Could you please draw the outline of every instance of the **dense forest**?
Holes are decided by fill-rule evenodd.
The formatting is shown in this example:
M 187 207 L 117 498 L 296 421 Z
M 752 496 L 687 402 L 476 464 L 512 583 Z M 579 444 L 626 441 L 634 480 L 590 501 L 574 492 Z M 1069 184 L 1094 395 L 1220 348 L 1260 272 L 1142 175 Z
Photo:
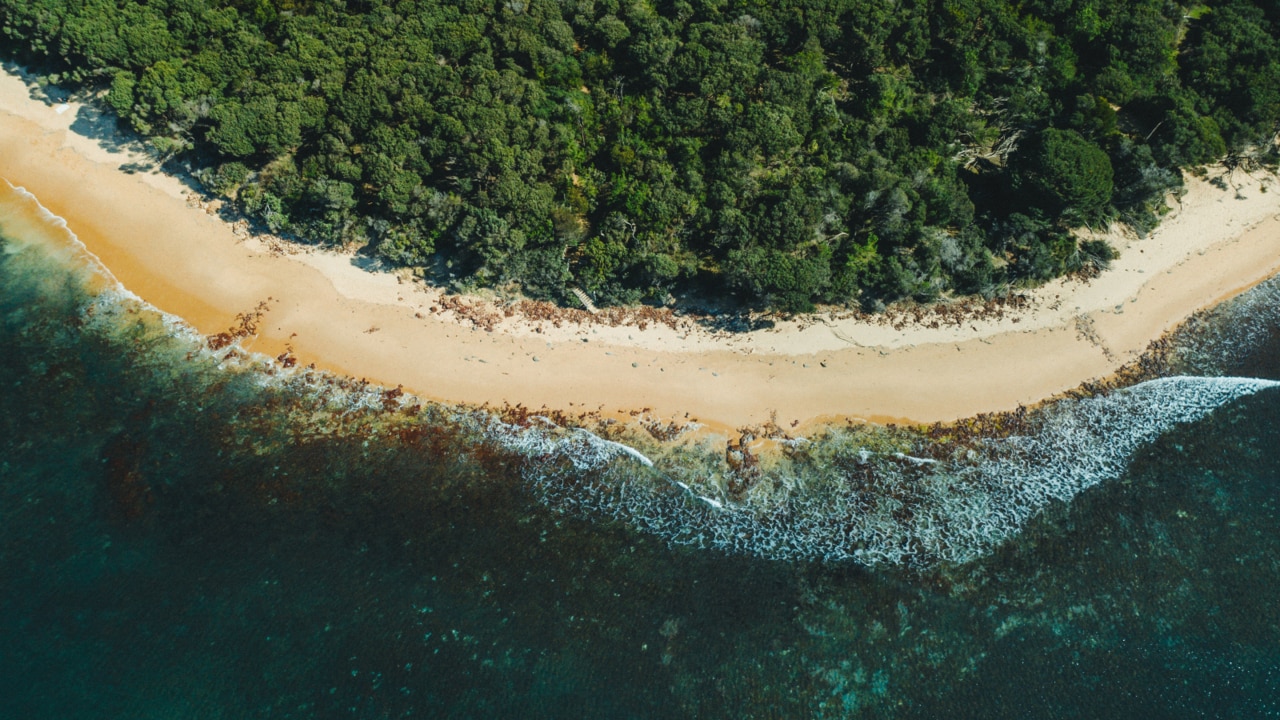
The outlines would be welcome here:
M 105 91 L 109 106 L 165 156 L 194 167 L 201 182 L 273 230 L 321 242 L 357 243 L 390 262 L 417 267 L 456 287 L 497 286 L 566 302 L 576 286 L 601 303 L 667 303 L 689 294 L 736 297 L 751 306 L 803 312 L 817 303 L 880 303 L 984 293 L 1106 263 L 1112 252 L 1103 242 L 1078 242 L 1071 229 L 1122 221 L 1143 232 L 1153 226 L 1182 169 L 1228 157 L 1233 162 L 1274 162 L 1280 106 L 1280 0 L 786 0 L 0 0 L 1 55 L 44 72 L 52 82 Z

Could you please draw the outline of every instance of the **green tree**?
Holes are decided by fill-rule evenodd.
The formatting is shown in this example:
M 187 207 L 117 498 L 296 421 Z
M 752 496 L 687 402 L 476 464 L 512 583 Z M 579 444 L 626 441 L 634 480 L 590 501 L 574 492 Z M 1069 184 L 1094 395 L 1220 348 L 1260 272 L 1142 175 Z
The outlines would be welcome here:
M 1014 187 L 1027 193 L 1031 202 L 1052 213 L 1063 214 L 1089 222 L 1102 218 L 1107 211 L 1113 190 L 1113 171 L 1110 159 L 1102 149 L 1075 131 L 1050 128 L 1039 133 L 1019 150 L 1014 167 Z

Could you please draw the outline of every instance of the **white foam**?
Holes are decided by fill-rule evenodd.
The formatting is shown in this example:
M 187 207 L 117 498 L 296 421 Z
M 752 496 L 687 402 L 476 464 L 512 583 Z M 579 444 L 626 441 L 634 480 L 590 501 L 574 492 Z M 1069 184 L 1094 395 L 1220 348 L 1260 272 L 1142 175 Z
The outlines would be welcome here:
M 526 467 L 526 478 L 539 497 L 553 507 L 618 518 L 677 543 L 785 560 L 852 560 L 866 565 L 891 564 L 922 565 L 973 560 L 1014 535 L 1051 503 L 1069 501 L 1083 490 L 1121 475 L 1138 449 L 1178 424 L 1197 421 L 1228 402 L 1280 385 L 1274 381 L 1245 378 L 1175 377 L 1155 380 L 1100 397 L 1064 401 L 1043 412 L 1036 434 L 983 441 L 973 450 L 944 461 L 894 454 L 908 465 L 880 460 L 873 453 L 850 451 L 876 479 L 875 492 L 866 492 L 834 466 L 826 468 L 826 477 L 775 479 L 776 490 L 751 495 L 742 503 L 726 504 L 705 495 L 707 484 L 609 471 L 609 461 L 621 451 L 596 437 L 589 448 L 556 446 L 571 441 L 542 439 L 537 458 Z M 593 476 L 566 474 L 551 457 L 568 458 Z M 661 490 L 664 483 L 681 489 L 676 495 Z
M 38 197 L 24 187 L 14 185 L 6 179 L 0 178 L 14 191 L 20 195 L 32 201 L 38 209 L 41 216 L 52 226 L 64 233 L 71 241 L 77 252 L 90 263 L 93 271 L 99 274 L 110 281 L 118 292 L 132 293 L 126 289 L 98 256 L 91 251 L 69 227 L 67 221 L 62 217 L 52 212 L 39 201 Z
M 613 447 L 622 453 L 632 457 L 647 467 L 653 467 L 654 463 L 649 458 L 639 451 L 625 444 L 614 441 L 604 440 L 584 429 L 578 429 L 578 432 L 586 434 L 590 436 L 596 441 L 605 445 Z
M 937 460 L 932 459 L 915 457 L 899 452 L 897 452 L 893 455 L 899 459 L 905 460 L 916 465 L 926 465 L 937 464 Z

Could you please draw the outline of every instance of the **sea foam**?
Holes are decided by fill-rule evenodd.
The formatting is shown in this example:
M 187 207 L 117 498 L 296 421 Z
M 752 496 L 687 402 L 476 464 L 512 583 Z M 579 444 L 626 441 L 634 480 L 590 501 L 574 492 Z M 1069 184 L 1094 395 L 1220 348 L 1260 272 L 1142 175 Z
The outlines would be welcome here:
M 1103 396 L 1062 401 L 1043 410 L 1032 434 L 980 440 L 945 460 L 851 449 L 803 468 L 810 476 L 771 477 L 771 491 L 751 494 L 742 502 L 715 500 L 715 485 L 673 479 L 661 472 L 642 473 L 615 461 L 628 454 L 618 444 L 581 434 L 557 440 L 539 431 L 492 427 L 490 437 L 527 455 L 524 478 L 539 500 L 562 510 L 613 518 L 676 543 L 779 560 L 853 561 L 864 565 L 925 565 L 966 562 L 980 557 L 1015 534 L 1052 502 L 1066 502 L 1088 488 L 1121 475 L 1138 449 L 1179 424 L 1197 421 L 1229 402 L 1280 385 L 1275 381 L 1247 378 L 1175 377 L 1153 380 Z M 858 476 L 872 476 L 873 493 Z
M 124 287 L 100 258 L 90 250 L 68 225 L 66 219 L 54 213 L 42 204 L 36 196 L 24 187 L 14 185 L 6 179 L 0 178 L 11 190 L 25 202 L 30 204 L 49 229 L 62 235 L 70 241 L 69 247 L 89 264 L 93 271 L 109 281 L 115 288 L 117 292 L 128 294 L 141 302 L 139 298 Z

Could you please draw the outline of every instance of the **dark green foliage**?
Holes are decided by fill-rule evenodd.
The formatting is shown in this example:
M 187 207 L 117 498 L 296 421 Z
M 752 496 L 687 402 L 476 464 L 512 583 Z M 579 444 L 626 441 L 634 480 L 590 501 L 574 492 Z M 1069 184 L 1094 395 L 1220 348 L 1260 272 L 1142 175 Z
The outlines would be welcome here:
M 769 304 L 790 312 L 809 312 L 813 310 L 812 298 L 820 294 L 829 281 L 830 265 L 829 259 L 830 249 L 823 245 L 823 251 L 811 256 L 798 256 L 773 249 L 757 248 L 730 251 L 728 272 L 731 283 L 754 297 L 762 298 Z
M 203 177 L 204 184 L 217 194 L 233 198 L 250 174 L 249 170 L 243 163 L 236 161 L 224 163 L 211 172 L 206 172 Z
M 1102 240 L 1093 239 L 1080 242 L 1080 253 L 1099 266 L 1104 267 L 1118 256 L 1114 248 Z
M 748 304 L 803 311 L 820 302 L 876 304 L 906 297 L 927 301 L 952 293 L 990 293 L 1009 283 L 1036 281 L 1079 268 L 1098 253 L 1077 246 L 1068 229 L 1117 218 L 1148 231 L 1182 168 L 1268 144 L 1280 126 L 1280 54 L 1275 3 L 1222 0 L 1203 5 L 1163 0 L 906 0 L 896 3 L 856 0 L 590 2 L 389 0 L 267 2 L 263 0 L 0 0 L 5 53 L 70 81 L 109 90 L 106 100 L 119 116 L 171 153 L 183 151 L 212 191 L 231 197 L 268 227 L 323 241 L 368 243 L 388 261 L 443 271 L 462 285 L 517 285 L 530 294 L 560 299 L 579 286 L 601 303 L 662 302 L 685 290 L 730 290 Z
M 1100 148 L 1075 131 L 1049 128 L 1038 134 L 1022 148 L 1015 160 L 1014 186 L 1026 194 L 1027 200 L 1052 215 L 1058 215 L 1068 221 L 1079 220 L 1090 222 L 1099 220 L 1110 203 L 1113 189 L 1113 171 L 1110 159 Z
M 1225 140 L 1232 143 L 1270 141 L 1277 131 L 1277 119 L 1280 115 L 1280 44 L 1277 40 L 1275 3 L 1227 3 L 1205 14 L 1191 27 L 1192 50 L 1184 53 L 1182 76 L 1186 84 L 1197 89 L 1211 104 L 1209 114 Z M 1273 16 L 1268 20 L 1265 9 L 1269 5 Z

